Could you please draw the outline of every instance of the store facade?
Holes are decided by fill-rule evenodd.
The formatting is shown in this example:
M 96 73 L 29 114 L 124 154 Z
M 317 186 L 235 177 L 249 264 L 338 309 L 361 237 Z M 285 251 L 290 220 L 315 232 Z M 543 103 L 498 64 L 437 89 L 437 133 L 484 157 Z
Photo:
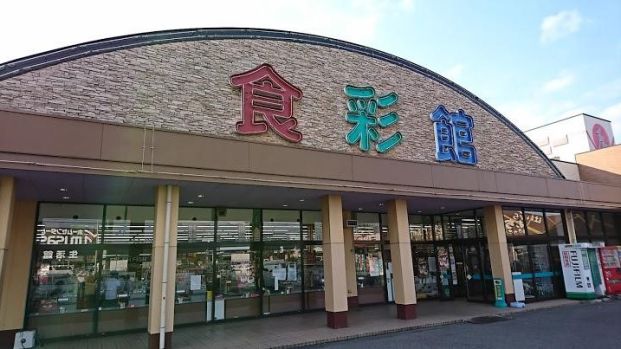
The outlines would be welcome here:
M 151 347 L 170 346 L 175 326 L 325 309 L 328 327 L 347 327 L 347 310 L 363 304 L 396 303 L 400 319 L 415 318 L 417 299 L 493 301 L 492 278 L 503 279 L 508 302 L 515 299 L 514 280 L 521 279 L 528 302 L 562 296 L 557 244 L 589 240 L 617 244 L 621 235 L 621 187 L 566 180 L 532 142 L 488 104 L 443 77 L 403 59 L 362 46 L 307 34 L 251 29 L 204 29 L 141 34 L 89 43 L 32 56 L 0 66 L 0 221 L 0 285 L 0 330 L 6 342 L 20 329 L 34 329 L 45 339 L 146 329 Z

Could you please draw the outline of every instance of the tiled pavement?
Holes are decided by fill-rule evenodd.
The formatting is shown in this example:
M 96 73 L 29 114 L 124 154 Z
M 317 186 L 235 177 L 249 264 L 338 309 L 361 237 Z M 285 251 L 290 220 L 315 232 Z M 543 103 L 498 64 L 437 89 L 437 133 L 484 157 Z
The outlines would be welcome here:
M 326 327 L 325 313 L 320 311 L 309 313 L 195 326 L 176 328 L 173 337 L 173 348 L 178 349 L 219 348 L 278 348 L 293 347 L 392 332 L 466 321 L 477 316 L 504 314 L 574 304 L 579 302 L 563 299 L 530 304 L 524 309 L 498 309 L 486 304 L 470 303 L 458 300 L 452 301 L 428 301 L 419 303 L 417 307 L 417 319 L 404 321 L 396 318 L 396 307 L 392 305 L 380 305 L 361 307 L 349 311 L 349 328 L 334 330 Z M 70 349 L 131 348 L 135 349 L 147 347 L 147 336 L 145 332 L 83 339 L 79 339 L 48 343 L 43 346 L 47 349 Z

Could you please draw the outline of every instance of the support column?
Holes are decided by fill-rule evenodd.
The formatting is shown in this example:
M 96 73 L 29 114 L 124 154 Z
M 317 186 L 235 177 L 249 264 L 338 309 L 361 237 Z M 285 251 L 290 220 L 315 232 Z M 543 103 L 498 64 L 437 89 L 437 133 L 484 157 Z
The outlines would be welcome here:
M 327 195 L 321 200 L 322 214 L 323 236 L 324 266 L 325 286 L 325 305 L 328 327 L 335 329 L 347 327 L 347 313 L 348 309 L 347 300 L 347 291 L 345 249 L 343 227 L 342 201 L 340 195 Z
M 30 260 L 34 235 L 34 227 L 36 207 L 36 203 L 28 203 L 24 205 L 15 202 L 15 180 L 10 177 L 1 177 L 0 182 L 0 348 L 13 348 L 15 333 L 23 328 L 24 317 L 29 277 Z
M 15 191 L 15 187 L 14 178 L 10 177 L 1 177 L 0 180 L 0 284 L 2 284 L 6 270 L 5 271 L 6 256 L 8 248 L 12 222 Z
M 358 299 L 354 252 L 353 237 L 353 228 L 343 228 L 344 238 L 345 258 L 347 289 L 347 300 L 348 308 L 357 307 L 359 304 Z M 346 220 L 352 219 L 352 214 L 348 211 L 343 211 L 343 219 Z
M 406 201 L 402 199 L 397 199 L 387 202 L 388 232 L 392 262 L 395 302 L 397 306 L 397 315 L 399 319 L 407 320 L 416 318 L 416 297 L 415 284 L 411 251 L 407 205 Z
M 515 301 L 515 294 L 513 284 L 507 244 L 502 208 L 500 205 L 495 205 L 484 208 L 484 228 L 487 235 L 488 247 L 493 277 L 503 279 L 505 290 L 505 298 L 508 303 Z
M 161 185 L 156 188 L 154 237 L 152 251 L 152 269 L 150 293 L 148 325 L 148 349 L 154 349 L 161 348 L 168 349 L 172 348 L 172 338 L 174 319 L 175 282 L 177 246 L 177 227 L 179 204 L 179 186 Z M 164 329 L 164 337 L 160 338 L 160 330 Z M 164 271 L 167 275 L 164 282 Z M 167 270 L 163 270 L 167 264 Z M 168 238 L 165 237 L 168 232 Z M 164 319 L 164 323 L 160 322 Z
M 569 243 L 573 244 L 577 243 L 577 241 L 574 222 L 572 212 L 571 210 L 565 209 L 563 213 L 565 218 L 566 226 L 569 242 Z

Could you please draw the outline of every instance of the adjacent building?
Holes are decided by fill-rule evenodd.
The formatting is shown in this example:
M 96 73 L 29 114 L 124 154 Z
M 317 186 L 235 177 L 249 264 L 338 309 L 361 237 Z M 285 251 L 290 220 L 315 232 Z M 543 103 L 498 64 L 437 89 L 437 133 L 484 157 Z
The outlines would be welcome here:
M 134 330 L 148 333 L 150 347 L 172 347 L 174 326 L 324 309 L 328 327 L 346 327 L 348 310 L 366 304 L 395 303 L 401 320 L 415 318 L 417 301 L 460 298 L 492 304 L 494 278 L 502 280 L 508 302 L 516 299 L 512 272 L 518 272 L 527 302 L 564 296 L 557 244 L 584 240 L 618 245 L 621 232 L 621 186 L 568 180 L 532 141 L 491 106 L 458 85 L 418 65 L 386 53 L 347 42 L 305 34 L 257 29 L 196 29 L 138 34 L 92 42 L 47 52 L 0 65 L 0 338 L 5 346 L 22 329 L 35 329 L 42 340 Z
M 559 120 L 528 130 L 524 132 L 549 158 L 562 161 L 576 163 L 576 154 L 606 148 L 614 145 L 615 141 L 610 121 L 605 119 L 582 113 L 574 116 Z

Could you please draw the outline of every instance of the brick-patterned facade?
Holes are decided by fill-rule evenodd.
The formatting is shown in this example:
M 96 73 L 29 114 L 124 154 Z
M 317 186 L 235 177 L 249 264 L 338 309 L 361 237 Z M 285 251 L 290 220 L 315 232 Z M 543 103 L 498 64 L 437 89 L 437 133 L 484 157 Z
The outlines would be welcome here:
M 551 177 L 557 177 L 543 157 L 506 125 L 461 93 L 412 70 L 361 54 L 339 49 L 310 44 L 248 39 L 177 42 L 124 49 L 74 60 L 19 75 L 0 82 L 0 109 L 5 109 L 174 130 L 212 136 L 234 138 L 330 151 L 361 154 L 357 147 L 348 145 L 343 138 L 352 126 L 345 121 L 346 98 L 343 92 L 344 85 L 373 86 L 379 94 L 397 92 L 400 102 L 390 110 L 397 111 L 400 117 L 398 124 L 383 132 L 385 137 L 398 129 L 403 135 L 403 143 L 384 155 L 372 151 L 369 155 L 411 161 L 435 163 L 435 144 L 430 114 L 439 103 L 451 110 L 463 109 L 475 119 L 474 137 L 481 169 Z M 235 123 L 241 120 L 241 104 L 240 91 L 229 84 L 230 76 L 253 68 L 264 63 L 270 63 L 279 74 L 303 91 L 304 97 L 294 104 L 294 115 L 299 121 L 298 129 L 305 136 L 300 144 L 292 144 L 271 133 L 255 136 L 240 136 L 235 133 Z

